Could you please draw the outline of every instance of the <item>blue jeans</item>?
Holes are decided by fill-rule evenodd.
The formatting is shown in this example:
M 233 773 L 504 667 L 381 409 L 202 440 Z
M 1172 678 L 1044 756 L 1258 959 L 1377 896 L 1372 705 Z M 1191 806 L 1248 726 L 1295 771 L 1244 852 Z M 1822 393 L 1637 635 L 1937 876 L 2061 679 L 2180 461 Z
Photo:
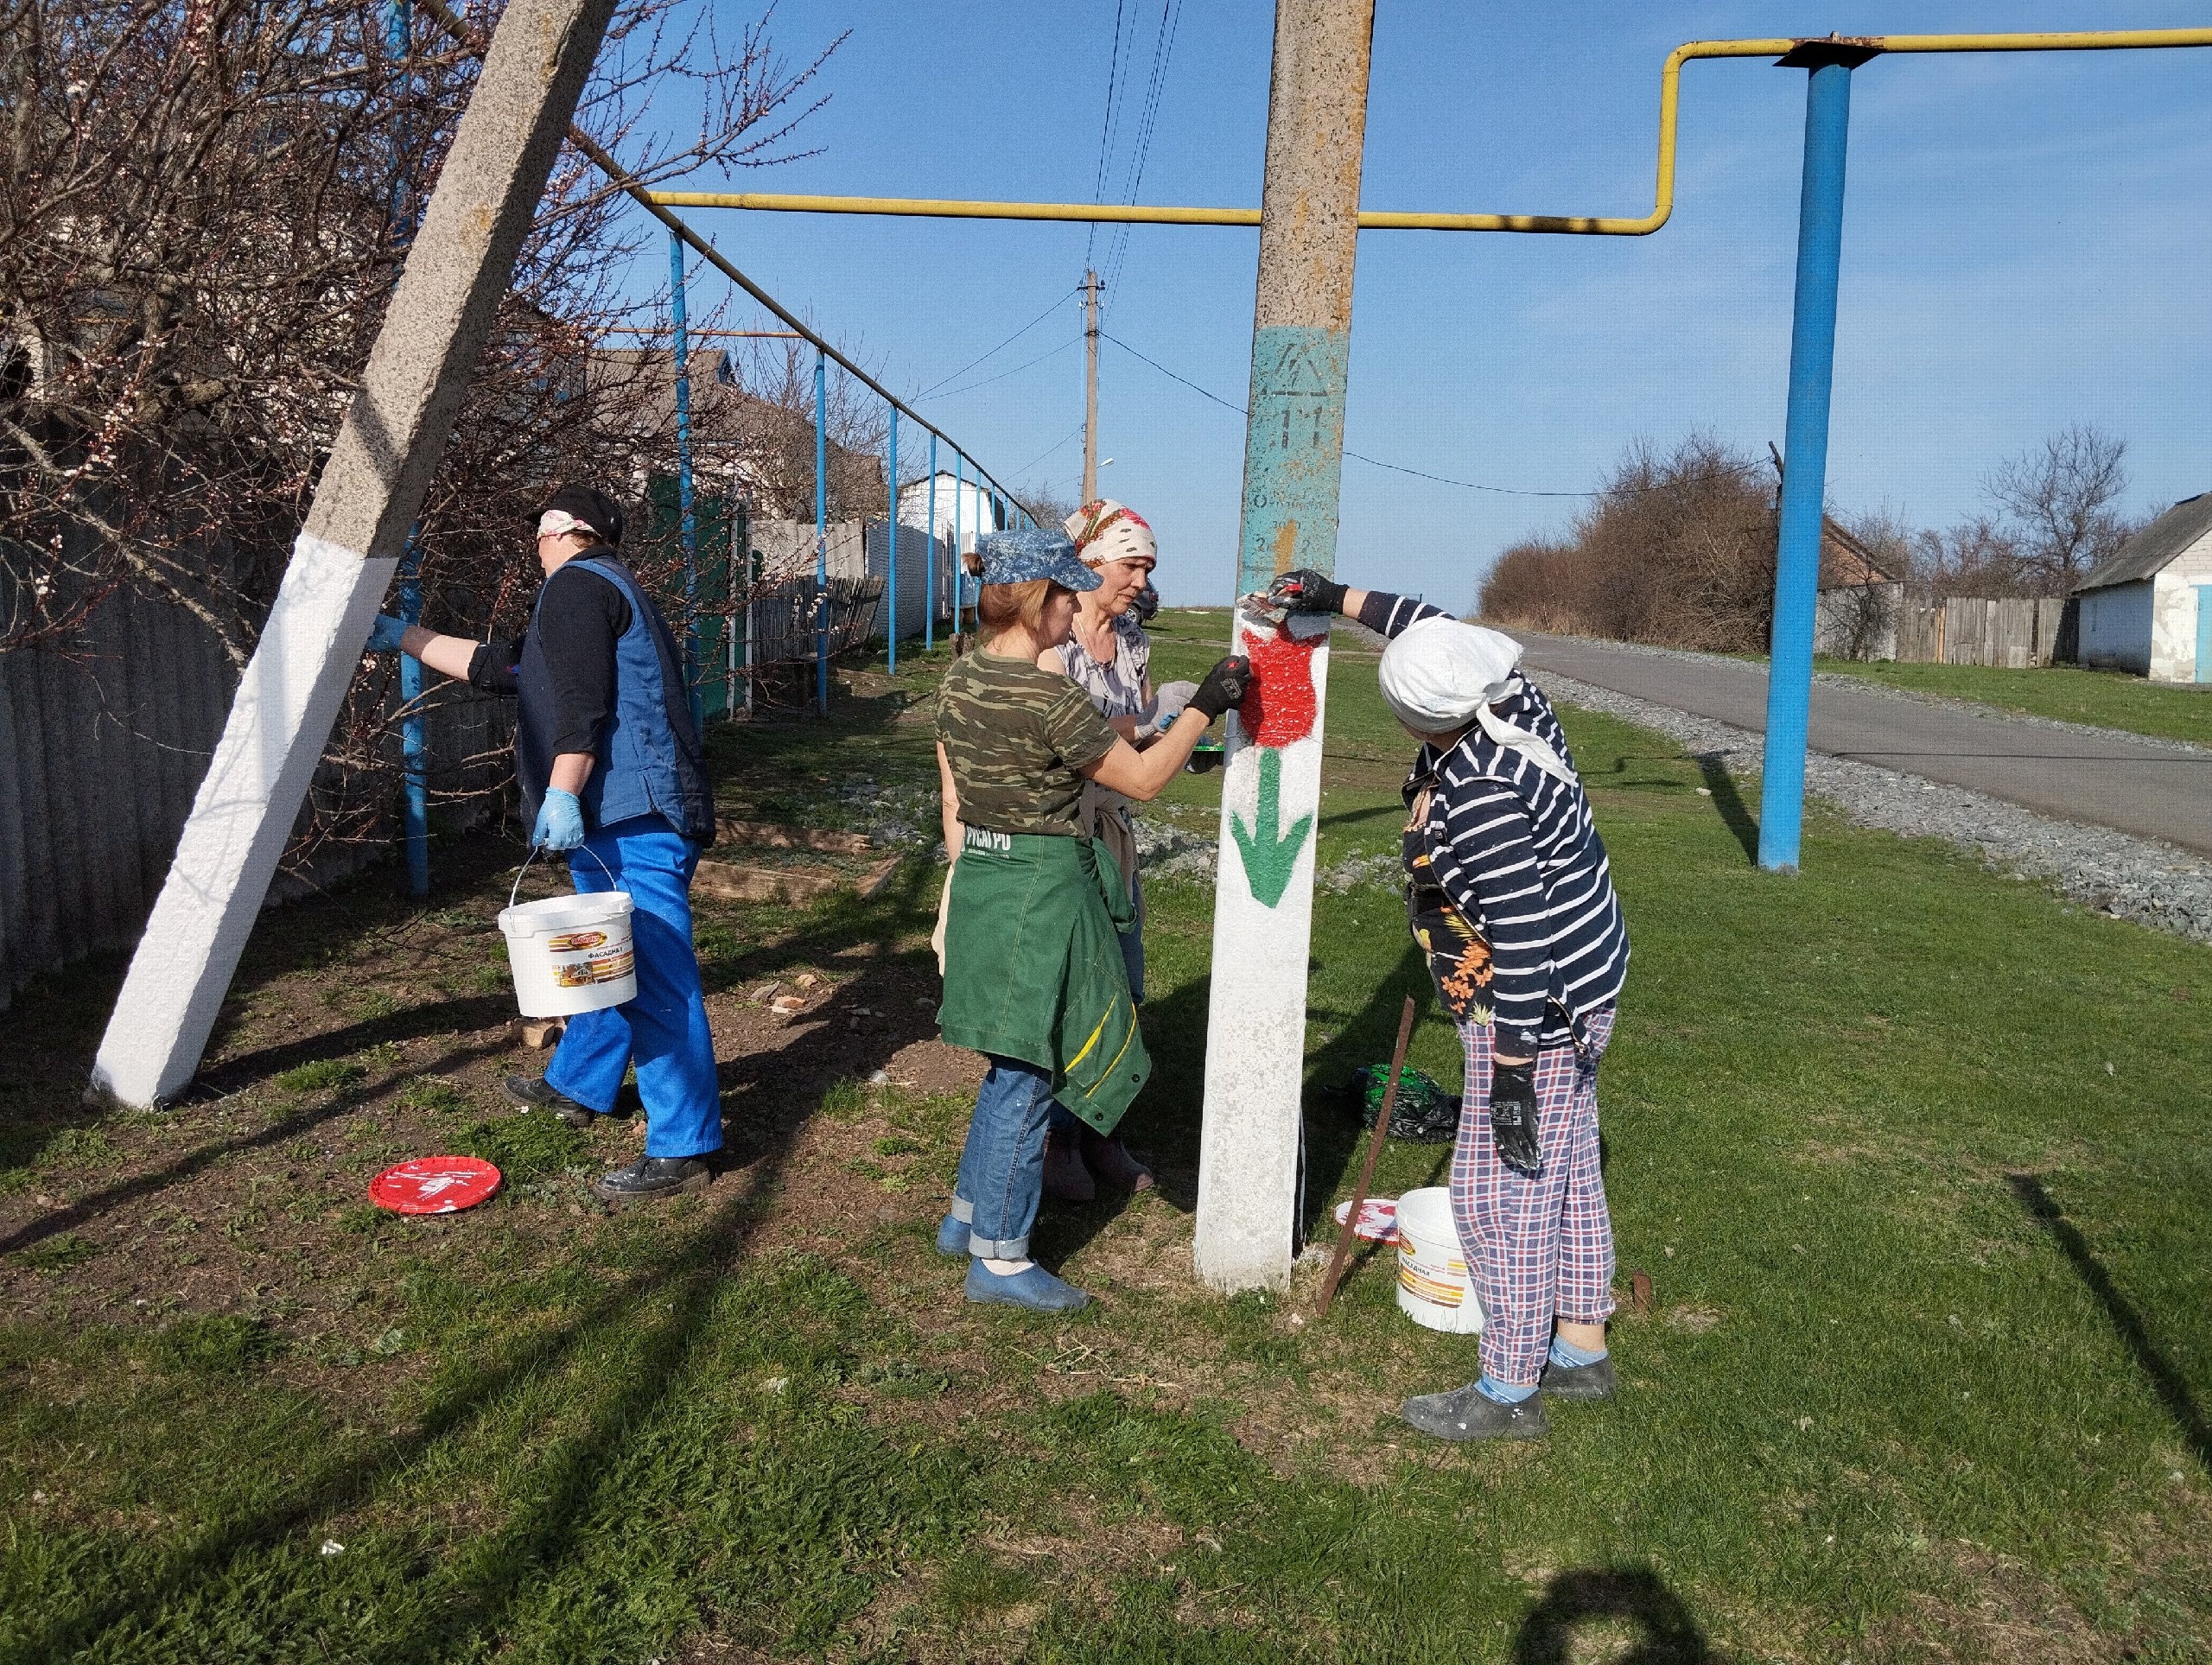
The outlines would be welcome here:
M 950 1213 L 970 1228 L 970 1252 L 974 1256 L 1009 1260 L 1027 1258 L 1029 1235 L 1041 1200 L 1044 1152 L 1048 1116 L 1055 1106 L 1049 1074 L 1020 1060 L 989 1055 L 989 1067 L 981 1088 L 961 1158 Z
M 721 1148 L 722 1142 L 718 1081 L 692 932 L 689 887 L 701 849 L 657 814 L 626 819 L 594 830 L 571 861 L 571 878 L 579 893 L 621 889 L 631 893 L 639 994 L 628 1003 L 571 1016 L 545 1077 L 550 1087 L 602 1115 L 613 1109 L 626 1072 L 634 1061 L 647 1122 L 646 1155 L 663 1158 L 696 1157 Z

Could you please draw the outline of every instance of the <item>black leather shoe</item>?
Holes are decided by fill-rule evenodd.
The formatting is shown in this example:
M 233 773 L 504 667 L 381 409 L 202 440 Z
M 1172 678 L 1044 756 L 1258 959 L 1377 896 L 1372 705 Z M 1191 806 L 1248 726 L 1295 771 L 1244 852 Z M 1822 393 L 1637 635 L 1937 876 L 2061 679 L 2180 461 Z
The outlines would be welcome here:
M 1542 1437 L 1549 1432 L 1540 1396 L 1534 1395 L 1511 1406 L 1493 1401 L 1471 1384 L 1456 1391 L 1411 1398 L 1402 1406 L 1402 1418 L 1418 1430 L 1446 1440 L 1465 1442 L 1489 1439 L 1522 1440 Z
M 506 1077 L 502 1084 L 505 1094 L 524 1110 L 543 1110 L 556 1115 L 570 1127 L 588 1130 L 598 1118 L 596 1112 L 550 1087 L 542 1077 L 532 1077 L 518 1073 Z
M 1539 1382 L 1542 1395 L 1560 1400 L 1605 1400 L 1615 1396 L 1616 1379 L 1611 1361 L 1609 1355 L 1586 1366 L 1565 1366 L 1548 1360 Z
M 696 1157 L 659 1158 L 646 1156 L 623 1168 L 605 1174 L 592 1185 L 594 1194 L 609 1204 L 656 1199 L 705 1190 L 712 1182 L 712 1173 L 706 1161 Z

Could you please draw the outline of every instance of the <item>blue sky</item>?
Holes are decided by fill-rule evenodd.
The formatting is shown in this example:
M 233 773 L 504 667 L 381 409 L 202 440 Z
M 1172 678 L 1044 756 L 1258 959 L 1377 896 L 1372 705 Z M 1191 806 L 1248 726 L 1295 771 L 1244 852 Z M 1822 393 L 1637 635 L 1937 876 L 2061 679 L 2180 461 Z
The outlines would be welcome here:
M 2212 48 L 2200 51 L 1879 58 L 1855 73 L 1829 479 L 1832 502 L 1942 525 L 1976 509 L 1978 481 L 1994 463 L 2073 421 L 2090 421 L 2127 440 L 2139 512 L 2212 487 Z M 1758 60 L 1687 67 L 1675 218 L 1649 238 L 1368 232 L 1360 245 L 1346 442 L 1351 449 L 1452 477 L 1526 491 L 1587 491 L 1638 435 L 1666 442 L 1696 427 L 1758 449 L 1782 436 L 1805 77 Z M 1532 9 L 1379 0 L 1363 195 L 1370 207 L 1640 215 L 1651 205 L 1659 65 L 1680 41 L 1744 35 L 2178 26 L 2208 22 L 2203 5 L 1978 3 L 1652 6 L 1560 4 Z M 1078 283 L 1091 234 L 1082 226 L 690 212 L 738 265 L 909 396 L 941 381 L 1048 308 L 1046 321 L 923 407 L 1003 480 L 1075 493 L 1083 395 Z M 887 5 L 875 0 L 782 0 L 772 29 L 794 59 L 850 29 L 823 74 L 830 101 L 804 130 L 821 155 L 728 181 L 730 189 L 1090 200 L 1097 175 L 1116 0 Z M 1236 543 L 1243 423 L 1108 344 L 1102 355 L 1103 487 L 1154 521 L 1171 602 L 1227 600 Z M 1259 198 L 1273 7 L 1242 0 L 1184 4 L 1142 178 L 1145 201 L 1255 205 Z M 1464 607 L 1502 548 L 1564 524 L 1575 500 L 1460 490 L 1346 462 L 1338 575 Z M 1248 381 L 1256 232 L 1139 226 L 1129 231 L 1104 329 L 1239 405 Z M 1124 0 L 1125 105 L 1106 194 L 1122 194 L 1162 0 Z

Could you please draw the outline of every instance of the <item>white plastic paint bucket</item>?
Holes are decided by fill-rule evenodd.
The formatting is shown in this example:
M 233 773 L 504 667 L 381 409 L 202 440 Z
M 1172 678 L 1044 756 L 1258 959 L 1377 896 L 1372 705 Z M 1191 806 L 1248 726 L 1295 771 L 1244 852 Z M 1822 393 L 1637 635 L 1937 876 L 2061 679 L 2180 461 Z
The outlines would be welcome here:
M 1398 1199 L 1396 1213 L 1398 1254 L 1397 1305 L 1408 1316 L 1426 1327 L 1451 1333 L 1473 1334 L 1482 1328 L 1482 1312 L 1471 1284 L 1446 1187 L 1427 1187 L 1408 1192 Z
M 628 892 L 611 891 L 553 897 L 518 906 L 512 903 L 499 915 L 521 1014 L 531 1017 L 564 1016 L 616 1006 L 633 999 L 638 992 L 631 917 L 634 904 Z

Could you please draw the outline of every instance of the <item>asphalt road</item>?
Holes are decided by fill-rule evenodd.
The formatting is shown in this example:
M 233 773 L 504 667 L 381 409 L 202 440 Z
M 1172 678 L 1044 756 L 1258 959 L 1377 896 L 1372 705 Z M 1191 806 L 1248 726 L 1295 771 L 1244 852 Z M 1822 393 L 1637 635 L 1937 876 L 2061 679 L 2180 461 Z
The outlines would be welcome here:
M 1969 789 L 2057 817 L 2159 840 L 2212 855 L 2212 755 L 2180 752 L 2122 734 L 2066 729 L 1903 697 L 1874 689 L 1848 690 L 1815 683 L 1808 739 L 1815 750 Z M 1767 676 L 1764 664 L 1639 652 L 1602 643 L 1516 631 L 1527 665 L 1541 677 L 1545 670 L 1758 733 L 1764 731 Z

